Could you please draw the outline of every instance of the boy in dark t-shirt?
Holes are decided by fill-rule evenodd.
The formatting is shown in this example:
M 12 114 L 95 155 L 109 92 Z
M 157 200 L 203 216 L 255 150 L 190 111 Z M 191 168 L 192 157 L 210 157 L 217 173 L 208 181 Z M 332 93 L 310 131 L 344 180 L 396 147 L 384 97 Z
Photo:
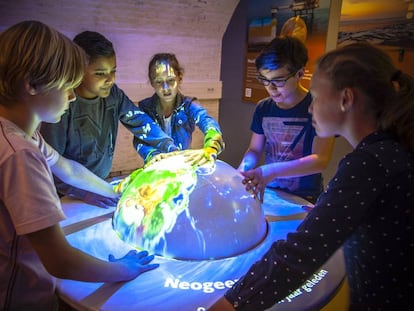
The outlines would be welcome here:
M 321 170 L 326 168 L 331 158 L 333 148 L 334 138 L 321 138 L 316 136 L 315 130 L 312 125 L 312 119 L 308 109 L 312 101 L 310 94 L 300 83 L 308 59 L 307 50 L 303 43 L 294 37 L 277 37 L 263 50 L 256 60 L 256 66 L 259 73 L 258 81 L 262 83 L 270 96 L 259 102 L 254 114 L 251 126 L 252 134 L 250 144 L 238 168 L 245 177 L 244 182 L 247 190 L 254 190 L 262 201 L 265 187 L 277 188 L 300 196 L 313 203 L 323 189 Z M 265 158 L 265 165 L 257 166 L 264 152 Z

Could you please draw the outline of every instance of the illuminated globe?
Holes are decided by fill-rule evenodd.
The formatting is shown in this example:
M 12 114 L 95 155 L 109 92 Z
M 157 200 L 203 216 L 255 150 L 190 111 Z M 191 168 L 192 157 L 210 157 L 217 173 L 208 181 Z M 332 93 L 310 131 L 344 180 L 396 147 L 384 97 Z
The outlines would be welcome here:
M 267 233 L 267 225 L 260 203 L 247 192 L 242 184 L 242 175 L 231 166 L 220 160 L 197 169 L 184 162 L 182 155 L 177 155 L 155 163 L 143 169 L 137 170 L 124 180 L 123 193 L 115 211 L 112 221 L 113 228 L 122 240 L 139 249 L 144 249 L 161 256 L 179 259 L 197 260 L 214 259 L 235 256 L 247 251 L 261 242 Z

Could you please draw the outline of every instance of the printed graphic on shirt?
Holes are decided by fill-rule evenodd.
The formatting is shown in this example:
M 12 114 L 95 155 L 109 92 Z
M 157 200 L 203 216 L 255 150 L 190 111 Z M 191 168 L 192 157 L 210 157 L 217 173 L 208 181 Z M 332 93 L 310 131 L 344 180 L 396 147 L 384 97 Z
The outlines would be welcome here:
M 262 124 L 264 134 L 266 138 L 265 153 L 265 163 L 270 163 L 287 161 L 297 159 L 303 157 L 304 140 L 306 131 L 310 125 L 308 118 L 297 118 L 264 117 Z M 287 179 L 279 178 L 272 181 L 268 186 L 275 187 L 286 188 L 292 191 L 299 189 L 299 178 L 291 178 Z

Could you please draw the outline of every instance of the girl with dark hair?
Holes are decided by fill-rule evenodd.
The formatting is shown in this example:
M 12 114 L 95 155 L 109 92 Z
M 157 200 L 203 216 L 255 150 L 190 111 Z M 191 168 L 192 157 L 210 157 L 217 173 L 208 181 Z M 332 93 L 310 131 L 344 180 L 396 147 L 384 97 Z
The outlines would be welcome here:
M 220 127 L 216 120 L 208 114 L 207 110 L 200 105 L 196 98 L 186 96 L 181 93 L 179 88 L 183 80 L 184 72 L 175 55 L 170 53 L 160 53 L 154 55 L 149 63 L 148 74 L 149 80 L 155 92 L 151 97 L 144 99 L 139 102 L 139 108 L 148 114 L 164 131 L 168 135 L 173 138 L 174 144 L 181 150 L 186 150 L 185 156 L 198 164 L 214 159 L 224 150 L 224 143 Z M 200 129 L 204 136 L 203 148 L 190 150 L 192 141 L 192 136 L 196 126 Z M 134 145 L 139 147 L 139 140 L 134 137 Z M 170 155 L 162 154 L 158 157 L 161 158 Z

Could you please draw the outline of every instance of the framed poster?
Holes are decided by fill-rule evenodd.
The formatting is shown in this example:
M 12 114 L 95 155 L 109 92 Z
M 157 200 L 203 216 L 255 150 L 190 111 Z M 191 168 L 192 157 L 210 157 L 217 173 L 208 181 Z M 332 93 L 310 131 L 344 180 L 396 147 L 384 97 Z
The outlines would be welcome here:
M 298 1 L 288 0 L 272 1 L 266 0 L 260 1 L 250 0 L 249 5 L 249 12 L 252 12 L 248 23 L 247 40 L 244 64 L 243 92 L 242 97 L 244 101 L 254 103 L 268 96 L 264 86 L 259 83 L 256 78 L 258 74 L 255 65 L 255 59 L 263 48 L 275 37 L 281 35 L 292 35 L 297 37 L 303 41 L 306 45 L 308 50 L 309 60 L 305 70 L 305 75 L 302 79 L 302 83 L 307 89 L 313 70 L 315 61 L 319 56 L 325 52 L 330 4 L 331 0 L 320 0 Z
M 342 0 L 342 4 L 338 35 L 338 40 L 337 45 L 340 46 L 360 41 L 364 41 L 372 43 L 385 50 L 392 58 L 397 67 L 407 73 L 414 75 L 414 0 L 367 0 L 358 2 L 350 0 Z

